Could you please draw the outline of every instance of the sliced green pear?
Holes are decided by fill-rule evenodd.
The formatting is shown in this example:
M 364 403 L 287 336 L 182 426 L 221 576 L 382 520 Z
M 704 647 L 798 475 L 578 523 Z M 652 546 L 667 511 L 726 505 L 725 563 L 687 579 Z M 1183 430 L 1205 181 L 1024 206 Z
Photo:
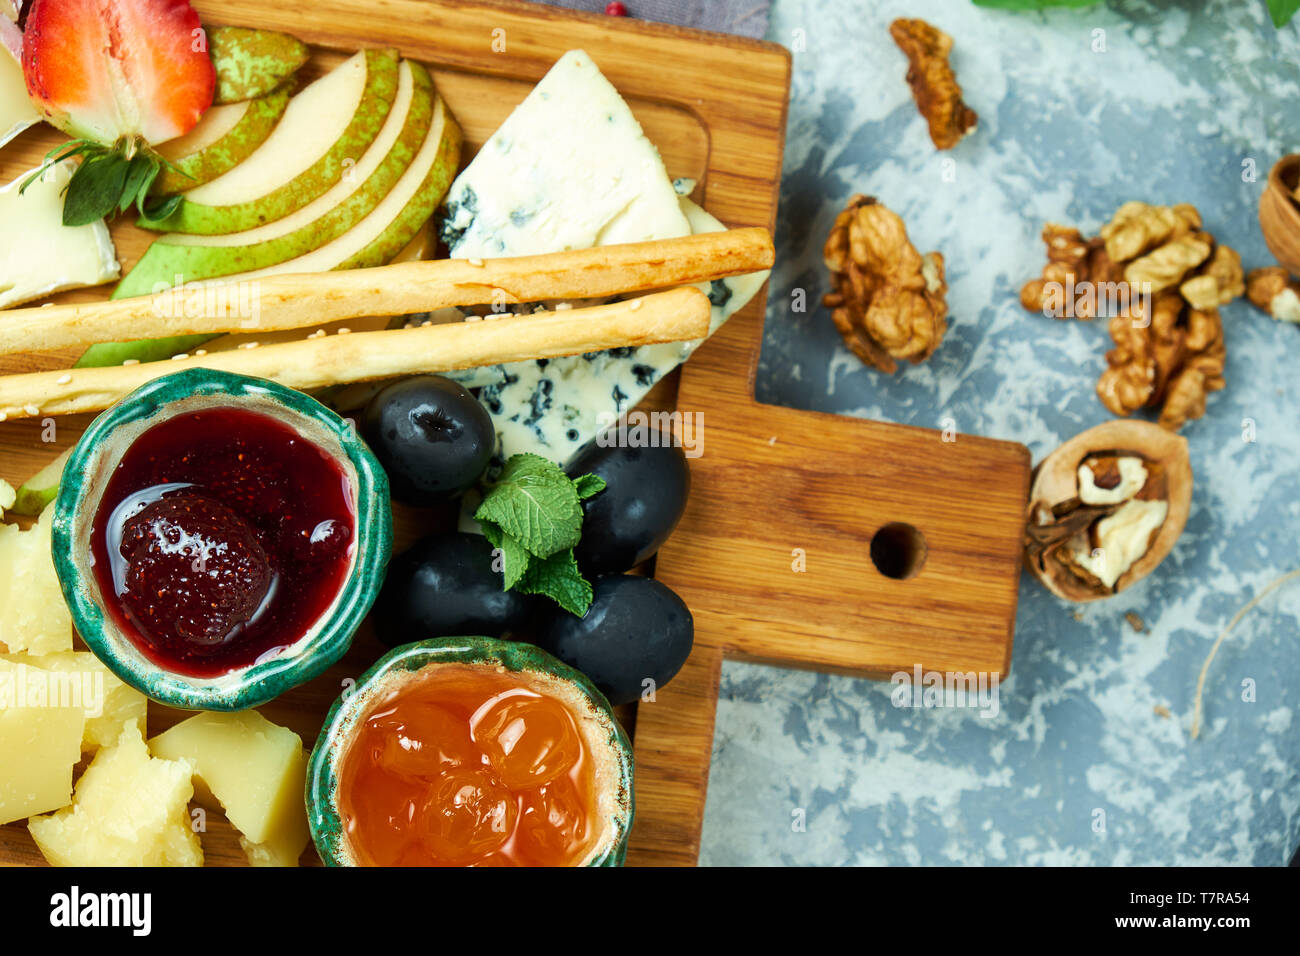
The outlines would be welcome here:
M 441 98 L 435 95 L 432 123 L 417 154 L 395 185 L 369 214 L 335 239 L 306 254 L 267 267 L 226 277 L 226 281 L 254 279 L 273 274 L 309 273 L 376 266 L 391 261 L 415 238 L 445 195 L 458 169 L 463 133 Z M 95 345 L 82 356 L 76 367 L 112 366 L 130 360 L 145 362 L 163 360 L 180 353 L 187 352 L 214 338 L 210 335 L 193 335 L 160 339 Z
M 462 132 L 439 96 L 436 104 L 434 121 L 419 153 L 397 183 L 369 215 L 346 233 L 310 253 L 268 268 L 241 274 L 236 278 L 253 279 L 266 275 L 306 273 L 371 267 L 389 262 L 407 246 L 429 219 L 446 194 L 457 171 L 462 143 Z
M 398 60 L 395 52 L 368 50 L 357 54 L 292 97 L 281 119 L 267 139 L 243 161 L 223 175 L 186 193 L 174 212 L 161 222 L 142 217 L 137 224 L 160 231 L 217 234 L 243 231 L 283 217 L 309 203 L 333 186 L 365 151 L 381 130 L 396 94 Z
M 278 91 L 264 97 L 210 108 L 191 132 L 158 146 L 157 151 L 172 164 L 172 168 L 164 169 L 155 181 L 151 191 L 155 194 L 169 194 L 192 189 L 225 174 L 250 156 L 271 134 L 287 108 L 290 99 L 287 91 Z
M 114 298 L 148 294 L 174 284 L 178 276 L 190 282 L 259 269 L 305 254 L 344 233 L 374 209 L 402 175 L 419 150 L 432 124 L 434 95 L 433 82 L 424 66 L 404 60 L 400 66 L 398 92 L 382 129 L 363 156 L 340 181 L 311 203 L 280 219 L 243 232 L 220 235 L 167 234 L 156 240 L 114 292 Z
M 14 502 L 11 510 L 18 515 L 38 516 L 57 495 L 65 464 L 73 451 L 70 447 L 17 489 Z
M 305 43 L 290 35 L 273 31 L 234 27 L 219 27 L 208 30 L 209 51 L 216 74 L 215 104 L 226 104 L 262 97 L 279 87 L 308 61 L 310 53 Z

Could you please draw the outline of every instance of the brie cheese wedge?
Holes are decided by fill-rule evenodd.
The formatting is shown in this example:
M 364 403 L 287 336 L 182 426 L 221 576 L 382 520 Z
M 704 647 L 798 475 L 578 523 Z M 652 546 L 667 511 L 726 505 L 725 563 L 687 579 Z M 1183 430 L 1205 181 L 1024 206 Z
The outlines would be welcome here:
M 5 44 L 0 43 L 0 146 L 4 145 L 24 130 L 40 121 L 41 116 L 29 98 L 21 66 Z
M 121 272 L 107 226 L 103 221 L 71 228 L 62 224 L 63 193 L 75 168 L 71 162 L 61 162 L 48 169 L 20 195 L 21 185 L 34 170 L 26 172 L 0 189 L 0 309 L 67 289 L 93 286 L 116 280 Z

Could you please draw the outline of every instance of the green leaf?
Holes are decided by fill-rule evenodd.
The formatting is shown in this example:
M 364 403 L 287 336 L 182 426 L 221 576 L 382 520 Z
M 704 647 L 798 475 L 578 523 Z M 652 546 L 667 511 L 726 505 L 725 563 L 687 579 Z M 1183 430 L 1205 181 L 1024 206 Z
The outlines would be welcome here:
M 60 144 L 50 149 L 45 156 L 41 166 L 24 180 L 19 190 L 21 196 L 31 184 L 42 176 L 51 167 L 62 161 L 83 153 L 104 152 L 104 147 L 92 142 L 84 140 L 75 140 Z
M 597 475 L 587 474 L 572 480 L 580 500 L 585 500 L 603 491 L 607 487 L 604 479 Z
M 550 598 L 567 611 L 579 617 L 584 616 L 590 607 L 593 597 L 592 585 L 581 575 L 573 550 L 569 549 L 555 554 L 545 559 L 533 559 L 517 589 L 525 593 L 540 595 Z
M 484 535 L 500 554 L 502 560 L 503 590 L 509 590 L 514 587 L 524 575 L 532 558 L 528 551 L 514 538 L 506 534 L 497 526 L 489 522 L 480 522 Z
M 113 213 L 123 192 L 130 163 L 124 157 L 114 154 L 86 158 L 73 174 L 69 184 L 64 203 L 62 221 L 64 226 L 82 226 L 98 221 Z
M 972 0 L 978 6 L 1023 11 L 1039 10 L 1051 7 L 1059 7 L 1080 8 L 1095 5 L 1099 0 Z
M 183 200 L 183 195 L 176 194 L 167 197 L 159 202 L 141 210 L 143 216 L 149 221 L 155 223 L 161 222 L 171 216 Z
M 142 207 L 151 185 L 159 173 L 159 163 L 155 158 L 142 152 L 137 154 L 130 162 L 122 194 L 118 204 L 118 211 L 123 212 L 133 204 Z
M 1280 28 L 1287 25 L 1300 7 L 1300 0 L 1268 0 L 1268 8 L 1275 27 Z
M 577 491 L 572 481 L 552 462 L 533 454 L 514 455 L 506 464 L 498 481 L 491 485 L 475 515 L 477 519 L 494 523 L 531 553 L 541 559 L 576 547 L 581 533 L 582 512 Z

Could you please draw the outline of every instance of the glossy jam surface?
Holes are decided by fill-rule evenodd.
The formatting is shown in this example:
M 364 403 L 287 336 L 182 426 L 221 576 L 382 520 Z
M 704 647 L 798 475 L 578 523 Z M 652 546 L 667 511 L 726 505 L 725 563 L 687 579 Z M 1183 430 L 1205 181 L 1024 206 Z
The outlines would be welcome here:
M 266 659 L 298 640 L 332 603 L 347 576 L 356 524 L 347 477 L 335 461 L 284 423 L 268 416 L 240 409 L 218 408 L 173 417 L 145 431 L 127 449 L 108 481 L 92 527 L 93 570 L 111 615 L 148 658 L 168 670 L 194 676 L 213 676 Z
M 338 791 L 343 826 L 361 863 L 382 866 L 573 865 L 588 857 L 598 834 L 591 814 L 595 804 L 593 762 L 570 710 L 563 702 L 523 686 L 515 675 L 486 666 L 447 664 L 426 669 L 415 679 L 371 704 L 341 762 Z

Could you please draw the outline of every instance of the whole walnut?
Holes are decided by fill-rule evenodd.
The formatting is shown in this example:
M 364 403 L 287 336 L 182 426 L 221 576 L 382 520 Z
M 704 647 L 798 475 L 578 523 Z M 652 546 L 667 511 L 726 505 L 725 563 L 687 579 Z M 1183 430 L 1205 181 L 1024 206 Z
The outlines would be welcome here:
M 937 349 L 946 331 L 946 288 L 943 258 L 937 251 L 921 256 L 909 240 L 903 220 L 872 197 L 857 194 L 837 217 L 824 248 L 824 258 L 834 290 L 822 298 L 846 344 L 864 363 L 891 374 L 897 369 L 896 358 L 919 364 Z

